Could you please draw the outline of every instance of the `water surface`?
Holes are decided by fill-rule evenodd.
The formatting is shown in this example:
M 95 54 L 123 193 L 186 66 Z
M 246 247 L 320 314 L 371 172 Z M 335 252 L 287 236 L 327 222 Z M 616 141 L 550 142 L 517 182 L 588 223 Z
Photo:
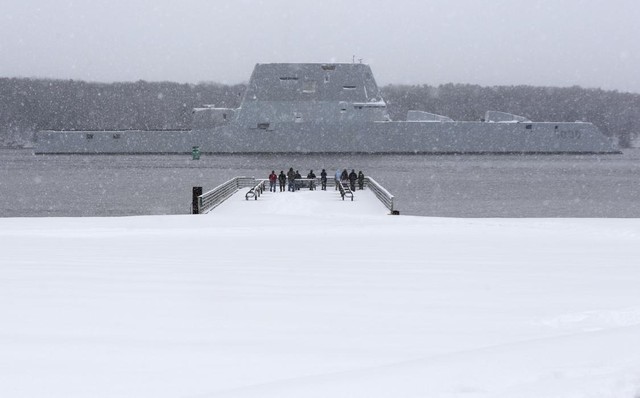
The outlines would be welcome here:
M 408 215 L 459 217 L 640 217 L 640 149 L 627 150 L 621 155 L 205 155 L 196 161 L 187 155 L 33 155 L 30 150 L 0 150 L 0 217 L 44 216 L 104 216 L 186 214 L 190 209 L 192 186 L 202 186 L 206 191 L 231 178 L 238 175 L 266 178 L 272 169 L 278 172 L 292 167 L 305 176 L 311 168 L 317 173 L 324 167 L 331 177 L 338 168 L 361 170 L 378 181 L 396 197 L 396 208 Z

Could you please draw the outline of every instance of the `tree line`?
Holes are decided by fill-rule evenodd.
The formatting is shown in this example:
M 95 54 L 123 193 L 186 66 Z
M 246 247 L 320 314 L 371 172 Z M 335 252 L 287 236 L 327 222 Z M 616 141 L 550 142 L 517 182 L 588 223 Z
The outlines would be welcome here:
M 82 81 L 14 78 L 0 78 L 0 146 L 24 146 L 32 142 L 36 130 L 62 130 L 191 129 L 192 109 L 207 104 L 213 104 L 218 107 L 239 107 L 246 85 L 225 85 L 213 83 L 185 84 L 166 82 L 91 83 Z M 522 86 L 501 86 L 487 87 L 465 84 L 446 84 L 438 86 L 420 85 L 390 85 L 382 87 L 382 93 L 387 103 L 392 120 L 404 120 L 408 110 L 422 110 L 450 117 L 455 120 L 481 120 L 486 110 L 498 110 L 524 116 L 534 121 L 582 121 L 594 123 L 605 135 L 616 138 L 623 147 L 629 146 L 640 133 L 640 94 L 582 88 L 577 86 L 567 88 Z

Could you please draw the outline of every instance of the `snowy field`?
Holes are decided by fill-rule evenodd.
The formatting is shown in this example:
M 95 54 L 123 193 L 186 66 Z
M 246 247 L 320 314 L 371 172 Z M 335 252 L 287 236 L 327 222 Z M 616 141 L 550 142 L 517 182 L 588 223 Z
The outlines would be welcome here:
M 256 202 L 237 195 L 206 216 L 147 216 L 112 218 L 0 218 L 0 397 L 150 397 L 204 398 L 209 397 L 469 397 L 637 398 L 640 394 L 640 219 L 467 219 L 390 216 L 369 192 L 357 192 L 355 202 L 341 201 L 333 189 L 326 192 L 266 193 Z

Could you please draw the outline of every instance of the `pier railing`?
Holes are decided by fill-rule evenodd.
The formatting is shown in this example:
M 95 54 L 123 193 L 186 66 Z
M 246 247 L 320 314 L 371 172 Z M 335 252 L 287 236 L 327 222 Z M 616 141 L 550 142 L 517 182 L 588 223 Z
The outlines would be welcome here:
M 253 197 L 256 201 L 260 195 L 264 192 L 265 188 L 266 180 L 256 180 L 258 181 L 245 195 L 245 199 L 247 200 L 251 197 Z
M 364 185 L 372 191 L 376 196 L 391 212 L 391 214 L 399 214 L 399 212 L 394 209 L 394 196 L 388 192 L 388 191 L 372 178 L 367 176 L 364 181 Z
M 252 177 L 246 177 L 242 176 L 240 177 L 236 177 L 216 187 L 209 191 L 204 193 L 197 198 L 198 204 L 197 209 L 199 214 L 207 213 L 219 205 L 235 193 L 241 188 L 252 187 L 256 185 L 256 179 Z

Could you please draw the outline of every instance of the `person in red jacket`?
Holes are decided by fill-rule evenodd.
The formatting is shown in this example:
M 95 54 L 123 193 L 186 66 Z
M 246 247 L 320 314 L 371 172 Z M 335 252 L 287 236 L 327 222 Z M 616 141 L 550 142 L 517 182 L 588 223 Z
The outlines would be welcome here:
M 269 178 L 270 186 L 270 192 L 276 192 L 276 185 L 278 178 L 278 177 L 274 170 L 272 170 L 272 171 L 268 178 Z

